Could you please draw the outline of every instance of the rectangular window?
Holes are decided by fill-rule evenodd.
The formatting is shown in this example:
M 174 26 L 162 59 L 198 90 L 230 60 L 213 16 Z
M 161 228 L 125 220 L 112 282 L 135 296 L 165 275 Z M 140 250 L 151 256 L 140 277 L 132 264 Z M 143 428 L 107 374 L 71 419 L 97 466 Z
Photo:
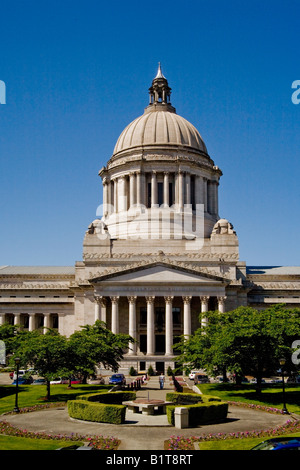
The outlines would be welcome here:
M 180 325 L 181 323 L 181 311 L 180 307 L 174 307 L 172 308 L 173 314 L 173 324 L 176 325 Z
M 141 307 L 140 310 L 140 324 L 142 325 L 146 325 L 147 323 L 147 309 L 145 307 Z
M 157 185 L 158 197 L 158 201 L 157 201 L 159 206 L 163 204 L 164 200 L 163 202 L 163 184 L 162 182 L 158 182 Z

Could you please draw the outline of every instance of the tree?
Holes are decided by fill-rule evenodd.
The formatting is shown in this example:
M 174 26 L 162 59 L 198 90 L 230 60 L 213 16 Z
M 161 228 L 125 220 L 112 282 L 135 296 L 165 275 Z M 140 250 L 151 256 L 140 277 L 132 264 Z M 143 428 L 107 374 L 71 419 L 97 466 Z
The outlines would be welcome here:
M 300 336 L 300 309 L 287 309 L 284 305 L 276 305 L 262 311 L 258 311 L 250 307 L 240 307 L 230 312 L 223 313 L 213 312 L 207 313 L 208 323 L 206 327 L 198 329 L 192 337 L 181 342 L 179 348 L 181 354 L 179 361 L 187 368 L 205 368 L 208 372 L 217 373 L 228 371 L 235 373 L 237 381 L 244 375 L 249 374 L 256 377 L 259 391 L 263 375 L 276 371 L 279 366 L 279 359 L 283 354 L 287 361 L 287 366 L 291 370 L 293 366 L 290 359 L 292 354 L 292 342 Z
M 66 337 L 61 335 L 55 330 L 50 329 L 44 334 L 42 334 L 37 330 L 30 332 L 23 336 L 18 346 L 14 351 L 14 355 L 15 357 L 19 356 L 22 365 L 26 367 L 29 365 L 38 371 L 39 375 L 45 378 L 47 383 L 47 399 L 50 400 L 50 380 L 61 371 L 67 368 L 68 349 Z
M 115 334 L 105 327 L 104 323 L 100 321 L 96 321 L 94 325 L 86 325 L 82 327 L 82 330 L 74 332 L 70 337 L 68 346 L 69 350 L 68 355 L 71 359 L 69 362 L 69 370 L 75 373 L 79 373 L 85 377 L 94 373 L 96 364 L 102 364 L 107 369 L 111 369 L 116 372 L 119 368 L 119 361 L 123 359 L 124 352 L 128 347 L 129 343 L 134 342 L 133 338 L 125 334 Z

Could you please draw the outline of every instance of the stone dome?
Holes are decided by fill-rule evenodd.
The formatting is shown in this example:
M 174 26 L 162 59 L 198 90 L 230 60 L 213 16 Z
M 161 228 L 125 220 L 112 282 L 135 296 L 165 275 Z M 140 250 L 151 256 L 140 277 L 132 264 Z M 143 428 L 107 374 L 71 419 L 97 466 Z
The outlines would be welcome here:
M 207 150 L 202 138 L 197 129 L 188 121 L 174 112 L 169 105 L 162 105 L 151 106 L 147 107 L 144 114 L 133 121 L 124 129 L 118 139 L 114 149 L 114 155 L 125 150 L 142 146 L 157 146 L 162 145 L 181 146 L 188 147 L 202 153 L 207 154 Z

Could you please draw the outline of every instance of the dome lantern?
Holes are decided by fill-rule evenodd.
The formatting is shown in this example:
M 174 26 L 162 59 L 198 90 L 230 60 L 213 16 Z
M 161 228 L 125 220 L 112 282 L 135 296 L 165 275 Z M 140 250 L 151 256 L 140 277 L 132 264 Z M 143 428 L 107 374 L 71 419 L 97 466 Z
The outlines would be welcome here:
M 168 111 L 175 112 L 175 108 L 171 106 L 170 98 L 171 94 L 171 89 L 168 84 L 167 80 L 162 73 L 160 61 L 159 63 L 158 70 L 156 75 L 152 82 L 152 84 L 149 90 L 150 99 L 149 100 L 149 105 L 147 109 L 150 111 L 155 110 L 157 105 L 162 105 L 166 106 Z

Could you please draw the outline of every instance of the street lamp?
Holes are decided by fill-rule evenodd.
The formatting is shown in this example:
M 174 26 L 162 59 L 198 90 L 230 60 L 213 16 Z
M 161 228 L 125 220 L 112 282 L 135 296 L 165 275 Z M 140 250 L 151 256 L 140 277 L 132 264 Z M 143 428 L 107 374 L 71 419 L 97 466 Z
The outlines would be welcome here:
M 20 358 L 16 357 L 15 359 L 16 369 L 16 386 L 15 403 L 15 407 L 13 411 L 17 413 L 21 412 L 20 411 L 18 405 L 18 388 L 19 370 Z
M 283 413 L 288 414 L 290 414 L 289 413 L 286 407 L 285 390 L 284 373 L 284 366 L 286 362 L 284 358 L 283 358 L 279 360 L 281 368 L 282 376 L 282 383 L 283 401 L 283 410 L 282 408 Z

